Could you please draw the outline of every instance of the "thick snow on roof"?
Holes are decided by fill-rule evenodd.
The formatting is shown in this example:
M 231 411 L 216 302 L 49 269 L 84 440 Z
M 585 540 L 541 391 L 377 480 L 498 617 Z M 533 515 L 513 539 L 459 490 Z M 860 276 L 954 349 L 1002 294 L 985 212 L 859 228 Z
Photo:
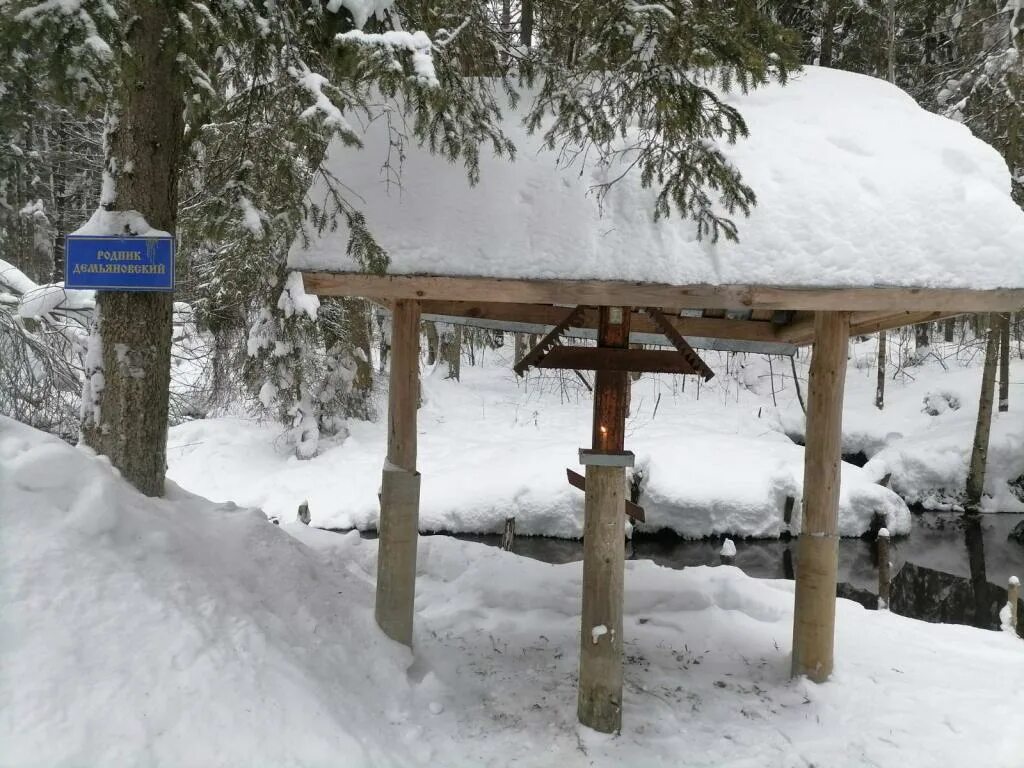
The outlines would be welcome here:
M 1002 157 L 963 126 L 920 109 L 907 94 L 882 80 L 810 66 L 784 86 L 775 85 L 730 97 L 747 122 L 751 136 L 726 149 L 759 201 L 749 219 L 737 212 L 740 242 L 697 240 L 695 223 L 677 215 L 653 221 L 654 189 L 642 189 L 637 172 L 616 183 L 599 207 L 594 186 L 620 172 L 594 165 L 558 167 L 558 156 L 522 127 L 520 114 L 508 110 L 504 128 L 519 150 L 515 161 L 488 156 L 481 159 L 481 183 L 469 188 L 463 168 L 415 147 L 407 148 L 399 183 L 381 168 L 389 151 L 387 119 L 377 119 L 365 130 L 363 150 L 332 145 L 327 164 L 340 181 L 363 199 L 352 201 L 365 212 L 370 229 L 391 258 L 390 273 L 501 277 L 627 280 L 674 284 L 750 284 L 792 286 L 915 286 L 933 288 L 1014 288 L 1024 286 L 1024 212 L 1010 199 L 1010 175 Z M 358 271 L 358 265 L 345 253 L 348 233 L 344 229 L 314 237 L 308 248 L 293 246 L 290 263 L 296 268 Z M 325 190 L 313 187 L 312 198 L 322 203 Z

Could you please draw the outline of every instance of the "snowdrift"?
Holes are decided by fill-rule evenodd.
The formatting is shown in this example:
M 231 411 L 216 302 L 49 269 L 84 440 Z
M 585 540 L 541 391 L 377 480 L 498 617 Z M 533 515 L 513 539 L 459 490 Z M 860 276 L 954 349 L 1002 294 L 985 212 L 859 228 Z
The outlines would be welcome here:
M 199 766 L 277 765 L 337 765 L 340 754 L 352 765 L 401 763 L 406 750 L 382 737 L 379 719 L 393 704 L 388 695 L 405 691 L 408 656 L 373 626 L 371 592 L 363 583 L 328 580 L 314 555 L 259 513 L 229 505 L 218 506 L 173 488 L 166 500 L 140 496 L 101 459 L 0 416 L 0 744 L 0 764 L 12 766 L 100 765 Z
M 788 679 L 793 593 L 792 583 L 751 579 L 732 567 L 668 570 L 642 560 L 627 562 L 625 608 L 626 648 L 625 725 L 620 737 L 595 735 L 574 721 L 581 564 L 553 566 L 439 536 L 420 542 L 415 661 L 372 626 L 371 611 L 376 546 L 353 533 L 342 536 L 300 526 L 275 527 L 257 513 L 205 501 L 172 488 L 169 498 L 155 501 L 136 494 L 101 460 L 15 422 L 0 417 L 0 765 L 292 766 L 531 765 L 782 767 L 813 764 L 844 768 L 869 764 L 899 768 L 951 765 L 1016 766 L 1024 744 L 1024 732 L 1014 727 L 1024 686 L 1024 644 L 1009 634 L 927 624 L 838 601 L 837 662 L 833 682 L 820 686 Z M 949 692 L 956 691 L 956 713 L 951 715 Z

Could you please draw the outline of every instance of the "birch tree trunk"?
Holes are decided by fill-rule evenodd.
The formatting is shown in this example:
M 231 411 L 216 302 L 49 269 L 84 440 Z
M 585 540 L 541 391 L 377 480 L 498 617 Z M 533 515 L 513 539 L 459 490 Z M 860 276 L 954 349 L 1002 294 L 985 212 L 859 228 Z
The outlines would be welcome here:
M 976 513 L 979 509 L 984 487 L 987 456 L 992 417 L 999 338 L 999 330 L 990 323 L 994 318 L 990 317 L 977 422 L 966 484 L 965 512 L 969 514 Z
M 885 330 L 881 330 L 878 335 L 877 374 L 875 400 L 875 405 L 879 410 L 884 409 L 885 380 L 887 365 L 887 335 Z
M 1007 412 L 1009 407 L 1008 393 L 1009 379 L 1010 325 L 1010 315 L 1002 312 L 998 317 L 1000 347 L 999 362 L 999 391 L 998 412 Z
M 98 332 L 102 345 L 102 392 L 92 394 L 97 407 L 87 418 L 82 433 L 85 443 L 109 458 L 127 480 L 147 496 L 163 495 L 165 478 L 173 295 L 168 292 L 135 293 L 101 290 L 97 297 Z M 118 122 L 111 136 L 111 157 L 117 170 L 115 200 L 107 205 L 114 210 L 137 210 L 151 226 L 175 234 L 179 172 L 183 141 L 183 113 L 184 83 L 176 61 L 178 52 L 173 31 L 178 26 L 176 4 L 132 0 L 127 17 L 133 19 L 126 36 L 133 53 L 126 59 L 118 96 Z

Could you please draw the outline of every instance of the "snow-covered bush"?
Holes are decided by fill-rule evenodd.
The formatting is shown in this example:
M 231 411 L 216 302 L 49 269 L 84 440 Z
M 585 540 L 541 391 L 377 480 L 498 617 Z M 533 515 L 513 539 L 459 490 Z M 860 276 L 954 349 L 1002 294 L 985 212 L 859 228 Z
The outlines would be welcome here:
M 961 405 L 959 396 L 954 393 L 948 392 L 929 392 L 924 398 L 924 406 L 921 411 L 931 416 L 938 416 L 950 410 L 959 410 Z
M 250 329 L 248 345 L 247 379 L 263 410 L 288 426 L 286 439 L 300 459 L 309 459 L 317 454 L 321 433 L 345 438 L 348 434 L 342 400 L 349 392 L 355 376 L 356 363 L 338 343 L 325 350 L 322 330 L 317 320 L 320 303 L 317 297 L 305 293 L 301 273 L 287 272 L 282 268 L 277 285 L 280 289 L 276 305 L 262 307 Z

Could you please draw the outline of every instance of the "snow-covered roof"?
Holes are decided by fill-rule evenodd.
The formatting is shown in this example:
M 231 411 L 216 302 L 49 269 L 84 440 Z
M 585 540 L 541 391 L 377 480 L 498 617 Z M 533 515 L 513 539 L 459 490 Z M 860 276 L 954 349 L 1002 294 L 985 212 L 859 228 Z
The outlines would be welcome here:
M 390 258 L 389 273 L 540 279 L 554 278 L 638 281 L 673 285 L 878 286 L 991 289 L 1024 287 L 1024 213 L 1010 198 L 1010 174 L 1001 156 L 962 125 L 922 110 L 909 95 L 882 80 L 810 66 L 783 85 L 728 96 L 749 125 L 750 136 L 725 149 L 759 199 L 749 219 L 737 212 L 740 242 L 697 240 L 695 223 L 677 215 L 653 221 L 654 189 L 643 189 L 637 172 L 618 182 L 599 205 L 593 188 L 616 171 L 594 165 L 559 167 L 556 153 L 544 149 L 539 134 L 528 135 L 516 110 L 506 110 L 504 129 L 518 148 L 516 161 L 483 156 L 479 185 L 468 186 L 463 168 L 417 147 L 406 148 L 399 185 L 382 168 L 389 149 L 388 120 L 378 118 L 365 128 L 363 150 L 332 144 L 328 160 L 330 171 L 363 200 L 352 198 Z M 308 248 L 294 245 L 289 262 L 297 269 L 351 272 L 359 267 L 346 252 L 348 233 L 342 229 L 314 236 Z M 313 187 L 312 199 L 323 201 L 324 189 Z

